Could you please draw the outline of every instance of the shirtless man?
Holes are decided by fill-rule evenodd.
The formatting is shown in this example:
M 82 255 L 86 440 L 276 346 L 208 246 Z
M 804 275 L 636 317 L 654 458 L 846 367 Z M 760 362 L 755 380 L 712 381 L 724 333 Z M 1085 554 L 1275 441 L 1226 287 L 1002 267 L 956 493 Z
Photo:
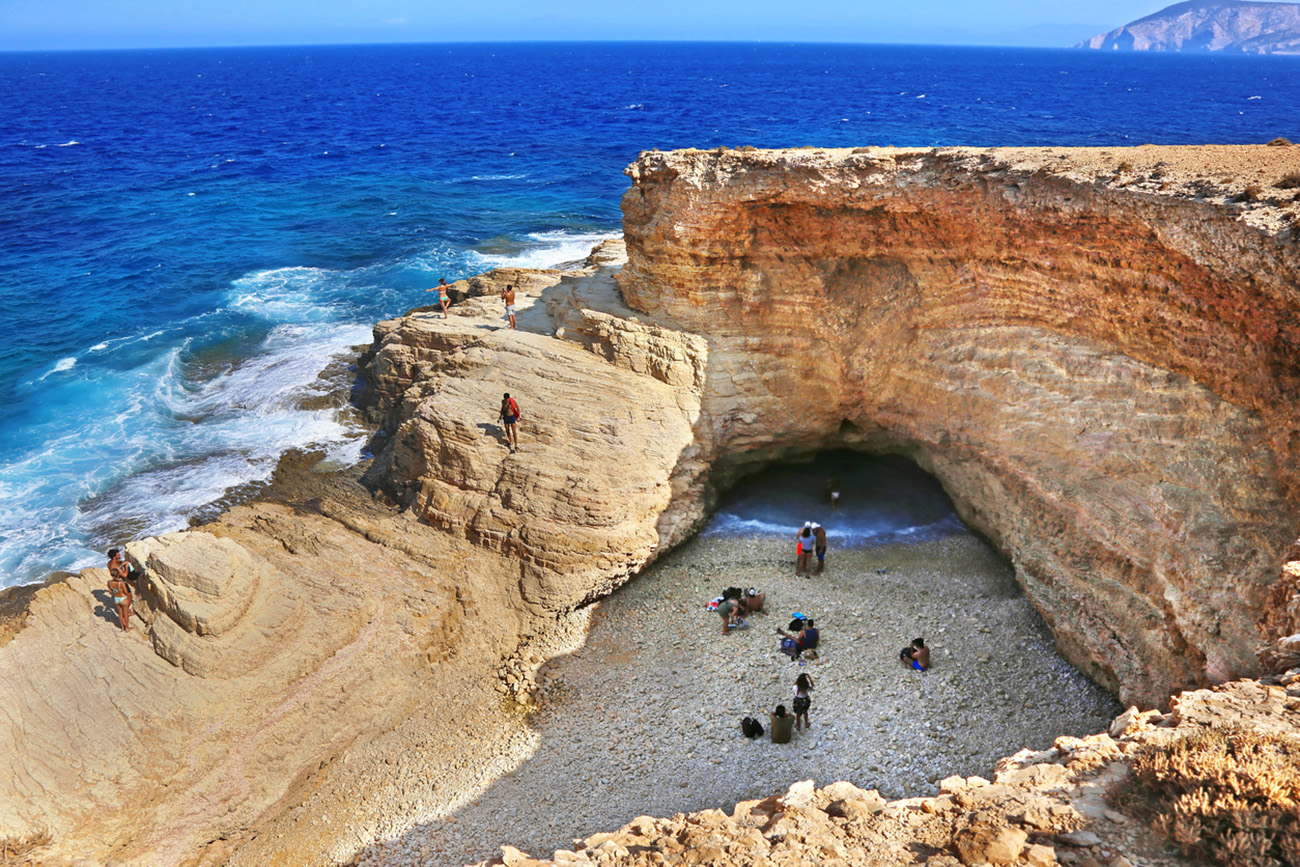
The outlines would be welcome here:
M 435 297 L 435 303 L 441 308 L 444 315 L 444 319 L 448 319 L 448 313 L 449 299 L 447 295 L 447 284 L 445 278 L 439 278 L 438 285 L 425 291 L 434 292 L 438 293 Z
M 824 569 L 824 564 L 827 547 L 827 535 L 825 529 L 819 524 L 814 522 L 812 526 L 815 543 L 815 552 L 817 559 L 817 564 L 815 574 L 821 574 Z
M 517 403 L 508 393 L 504 393 L 499 416 L 503 423 L 506 434 L 507 444 L 512 452 L 517 449 L 517 439 L 516 424 L 520 416 L 519 409 Z
M 505 304 L 505 308 L 509 321 L 511 330 L 516 329 L 515 289 L 512 284 L 508 284 L 501 292 L 501 296 Z

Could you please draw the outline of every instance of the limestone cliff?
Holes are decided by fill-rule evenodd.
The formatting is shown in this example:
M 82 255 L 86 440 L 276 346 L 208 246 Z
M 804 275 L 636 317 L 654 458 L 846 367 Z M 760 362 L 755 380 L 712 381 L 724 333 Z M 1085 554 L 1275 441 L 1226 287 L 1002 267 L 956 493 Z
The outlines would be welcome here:
M 1299 438 L 1293 408 L 1300 385 L 1300 263 L 1289 196 L 1253 212 L 1169 187 L 1170 150 L 1140 147 L 1123 153 L 1002 149 L 646 153 L 629 170 L 634 185 L 623 200 L 629 262 L 619 281 L 629 305 L 709 338 L 709 361 L 695 443 L 715 485 L 751 465 L 832 445 L 908 453 L 940 477 L 965 518 L 1004 550 L 1067 657 L 1127 699 L 1156 705 L 1177 688 L 1229 679 L 1256 670 L 1257 620 L 1297 525 Z M 1253 152 L 1277 171 L 1297 162 L 1290 149 L 1258 148 Z M 1095 167 L 1110 156 L 1118 174 Z
M 1160 11 L 1136 20 L 1108 33 L 1098 35 L 1074 47 L 1107 50 L 1209 52 L 1260 54 L 1300 54 L 1300 4 L 1238 0 L 1191 0 L 1172 5 Z

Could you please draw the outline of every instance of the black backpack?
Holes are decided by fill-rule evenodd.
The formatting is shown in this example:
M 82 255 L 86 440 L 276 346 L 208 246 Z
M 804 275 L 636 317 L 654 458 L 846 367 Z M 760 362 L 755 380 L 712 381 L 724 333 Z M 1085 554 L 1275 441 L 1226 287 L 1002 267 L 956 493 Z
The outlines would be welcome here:
M 751 739 L 759 737 L 764 734 L 764 729 L 758 721 L 751 717 L 744 717 L 741 724 L 744 736 Z

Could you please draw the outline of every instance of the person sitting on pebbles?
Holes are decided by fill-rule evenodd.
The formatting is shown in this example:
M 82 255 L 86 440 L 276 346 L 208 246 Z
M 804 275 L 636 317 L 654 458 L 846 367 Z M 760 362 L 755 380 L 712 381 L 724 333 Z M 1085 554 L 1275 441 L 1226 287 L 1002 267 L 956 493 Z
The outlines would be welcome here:
M 795 716 L 787 712 L 784 705 L 778 704 L 773 713 L 769 715 L 770 721 L 770 738 L 773 743 L 786 744 L 790 742 L 792 734 Z
M 900 652 L 900 659 L 912 669 L 924 672 L 930 667 L 931 661 L 930 649 L 926 646 L 923 638 L 918 637 L 907 647 L 903 648 Z
M 762 612 L 765 602 L 765 593 L 761 593 L 751 586 L 742 596 L 740 600 L 744 611 L 751 614 Z
M 793 635 L 778 627 L 776 631 L 784 638 L 795 641 L 792 656 L 796 658 L 804 651 L 816 648 L 819 642 L 819 630 L 815 627 L 813 619 L 804 619 L 802 628 L 797 635 Z

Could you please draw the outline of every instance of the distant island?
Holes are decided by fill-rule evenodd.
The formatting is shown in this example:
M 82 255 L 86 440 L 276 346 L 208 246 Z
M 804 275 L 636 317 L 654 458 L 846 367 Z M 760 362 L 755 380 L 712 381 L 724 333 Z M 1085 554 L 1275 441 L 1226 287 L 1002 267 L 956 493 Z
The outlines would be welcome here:
M 1246 0 L 1191 0 L 1176 4 L 1074 46 L 1080 48 L 1125 51 L 1220 52 L 1256 54 L 1300 54 L 1300 3 L 1250 2 Z

